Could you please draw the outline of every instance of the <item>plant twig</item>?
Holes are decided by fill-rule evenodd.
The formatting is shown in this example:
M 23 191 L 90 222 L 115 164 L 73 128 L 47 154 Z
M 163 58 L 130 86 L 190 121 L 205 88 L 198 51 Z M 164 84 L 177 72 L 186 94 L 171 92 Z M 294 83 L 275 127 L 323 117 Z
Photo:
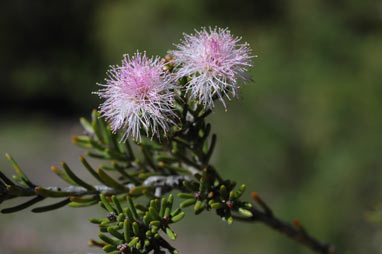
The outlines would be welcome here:
M 267 213 L 266 211 L 261 211 L 255 207 L 251 207 L 253 208 L 247 209 L 254 215 L 251 217 L 244 217 L 234 216 L 235 220 L 246 222 L 260 222 L 285 235 L 291 239 L 305 246 L 318 253 L 327 254 L 335 254 L 335 248 L 326 243 L 323 243 L 313 237 L 308 233 L 302 227 L 294 226 L 291 224 L 283 221 L 279 219 L 272 214 Z

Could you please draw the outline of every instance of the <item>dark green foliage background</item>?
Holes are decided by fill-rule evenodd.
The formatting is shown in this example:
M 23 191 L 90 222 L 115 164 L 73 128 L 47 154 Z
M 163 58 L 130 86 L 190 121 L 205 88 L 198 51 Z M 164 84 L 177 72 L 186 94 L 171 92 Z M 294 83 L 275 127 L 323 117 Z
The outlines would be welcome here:
M 282 1 L 251 0 L 239 1 L 196 0 L 190 1 L 101 1 L 44 1 L 10 0 L 0 2 L 0 82 L 1 86 L 0 115 L 0 153 L 10 152 L 33 180 L 42 184 L 61 184 L 49 170 L 49 166 L 66 160 L 75 168 L 80 151 L 70 146 L 70 136 L 80 132 L 77 122 L 78 116 L 87 115 L 100 103 L 91 92 L 97 90 L 96 82 L 102 82 L 109 64 L 120 64 L 121 54 L 144 50 L 150 55 L 163 54 L 182 38 L 182 32 L 189 33 L 202 26 L 228 26 L 233 34 L 243 36 L 243 40 L 249 42 L 258 58 L 251 73 L 256 81 L 241 89 L 240 100 L 231 102 L 226 114 L 220 104 L 212 117 L 213 130 L 218 134 L 217 152 L 214 157 L 216 167 L 226 176 L 248 185 L 248 189 L 258 192 L 274 209 L 279 217 L 289 221 L 298 217 L 304 226 L 320 239 L 334 243 L 341 253 L 376 253 L 382 249 L 382 225 L 367 220 L 368 212 L 375 210 L 382 200 L 382 3 L 378 1 L 304 1 L 300 0 Z M 87 253 L 86 240 L 96 236 L 96 227 L 87 223 L 87 217 L 96 217 L 101 211 L 93 207 L 80 210 L 66 208 L 46 214 L 37 215 L 26 212 L 0 216 L 0 252 L 11 253 Z M 211 214 L 205 214 L 195 218 L 190 212 L 176 230 L 180 237 L 174 244 L 183 253 L 286 253 L 301 254 L 310 252 L 261 225 L 227 225 Z M 0 159 L 0 168 L 9 174 L 10 168 L 5 159 Z

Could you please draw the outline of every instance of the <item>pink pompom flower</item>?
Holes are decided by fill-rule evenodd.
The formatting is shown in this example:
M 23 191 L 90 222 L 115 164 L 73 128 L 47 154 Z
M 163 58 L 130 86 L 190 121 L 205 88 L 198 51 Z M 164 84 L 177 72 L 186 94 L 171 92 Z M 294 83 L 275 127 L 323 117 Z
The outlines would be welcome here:
M 197 99 L 203 104 L 205 108 L 214 108 L 214 99 L 218 98 L 226 108 L 224 97 L 231 98 L 231 95 L 236 97 L 239 83 L 245 83 L 251 79 L 247 73 L 247 68 L 252 66 L 251 60 L 254 56 L 250 56 L 251 50 L 247 43 L 239 43 L 241 38 L 237 37 L 233 37 L 228 29 L 214 28 L 210 27 L 208 31 L 204 28 L 200 31 L 196 31 L 195 35 L 184 34 L 184 39 L 180 45 L 174 45 L 178 48 L 170 53 L 174 58 L 173 62 L 178 68 L 176 75 L 177 80 L 185 76 L 190 78 L 186 86 L 186 91 L 189 92 L 191 99 Z
M 115 132 L 120 129 L 124 130 L 123 141 L 129 136 L 131 136 L 138 141 L 141 141 L 141 137 L 140 132 L 142 128 L 146 131 L 147 137 L 151 131 L 151 138 L 155 135 L 160 136 L 160 130 L 167 131 L 174 122 L 170 119 L 174 116 L 173 107 L 173 103 L 175 94 L 173 90 L 174 86 L 169 75 L 165 70 L 164 66 L 159 57 L 148 58 L 145 53 L 142 54 L 138 52 L 131 57 L 125 54 L 121 66 L 112 66 L 108 72 L 108 77 L 105 84 L 98 84 L 104 88 L 95 93 L 105 100 L 100 106 L 101 115 L 107 119 L 110 124 L 112 130 Z

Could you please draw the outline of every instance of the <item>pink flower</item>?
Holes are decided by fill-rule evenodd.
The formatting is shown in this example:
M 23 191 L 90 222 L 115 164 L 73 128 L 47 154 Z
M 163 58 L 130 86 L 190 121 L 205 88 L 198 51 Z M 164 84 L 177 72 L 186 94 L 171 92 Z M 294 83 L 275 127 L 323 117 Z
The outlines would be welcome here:
M 186 85 L 186 90 L 190 95 L 190 99 L 197 99 L 203 104 L 205 108 L 214 108 L 214 99 L 218 98 L 226 108 L 224 97 L 237 96 L 238 83 L 245 83 L 251 79 L 247 73 L 247 67 L 252 66 L 251 61 L 252 56 L 250 56 L 251 51 L 247 43 L 238 43 L 242 38 L 233 37 L 228 29 L 220 29 L 210 27 L 208 32 L 204 27 L 200 32 L 197 30 L 195 35 L 184 35 L 184 39 L 180 45 L 176 45 L 177 50 L 171 52 L 174 58 L 173 62 L 178 68 L 176 75 L 177 80 L 183 77 L 190 77 L 190 81 Z
M 100 97 L 106 99 L 104 103 L 100 105 L 100 112 L 109 122 L 112 129 L 115 132 L 120 129 L 124 129 L 123 141 L 129 136 L 131 136 L 138 141 L 141 141 L 141 137 L 140 132 L 142 128 L 146 131 L 147 137 L 151 131 L 151 137 L 155 135 L 160 136 L 160 130 L 167 131 L 173 122 L 170 118 L 174 116 L 173 109 L 174 92 L 170 77 L 164 69 L 159 57 L 146 58 L 146 53 L 142 54 L 138 52 L 131 57 L 125 55 L 120 66 L 112 66 L 108 72 L 108 79 L 106 79 L 106 84 L 99 84 L 105 88 L 96 92 Z

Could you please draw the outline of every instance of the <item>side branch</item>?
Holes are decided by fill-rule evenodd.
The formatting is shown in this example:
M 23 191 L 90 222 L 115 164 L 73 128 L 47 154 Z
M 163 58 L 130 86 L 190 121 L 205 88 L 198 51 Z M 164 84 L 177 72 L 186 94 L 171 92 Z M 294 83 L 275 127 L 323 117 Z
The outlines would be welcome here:
M 0 203 L 6 200 L 21 197 L 35 197 L 32 199 L 13 207 L 6 208 L 1 210 L 2 213 L 9 213 L 19 211 L 29 207 L 47 198 L 65 198 L 65 199 L 55 204 L 44 207 L 32 209 L 32 212 L 40 212 L 47 211 L 59 208 L 68 204 L 70 205 L 70 202 L 80 202 L 80 204 L 73 204 L 74 207 L 80 207 L 93 205 L 97 203 L 98 201 L 99 194 L 112 195 L 126 194 L 133 195 L 141 195 L 143 190 L 152 189 L 154 192 L 154 196 L 159 197 L 165 193 L 169 192 L 174 189 L 183 190 L 182 182 L 189 182 L 191 179 L 187 176 L 171 175 L 169 176 L 151 176 L 145 179 L 141 185 L 136 185 L 131 183 L 124 185 L 120 185 L 124 188 L 115 188 L 114 186 L 98 185 L 91 185 L 87 188 L 81 186 L 49 187 L 30 186 L 28 187 L 20 185 L 16 185 L 6 177 L 8 185 L 5 185 L 0 182 Z M 92 196 L 89 198 L 81 198 L 85 196 Z
M 266 211 L 262 211 L 255 207 L 251 207 L 253 208 L 247 209 L 254 215 L 251 217 L 243 217 L 235 216 L 234 218 L 240 221 L 249 222 L 260 222 L 285 235 L 289 237 L 289 238 L 302 244 L 314 251 L 318 253 L 327 254 L 335 254 L 335 248 L 326 243 L 322 243 L 313 237 L 302 227 L 298 221 L 294 221 L 293 225 L 276 218 L 273 214 Z

